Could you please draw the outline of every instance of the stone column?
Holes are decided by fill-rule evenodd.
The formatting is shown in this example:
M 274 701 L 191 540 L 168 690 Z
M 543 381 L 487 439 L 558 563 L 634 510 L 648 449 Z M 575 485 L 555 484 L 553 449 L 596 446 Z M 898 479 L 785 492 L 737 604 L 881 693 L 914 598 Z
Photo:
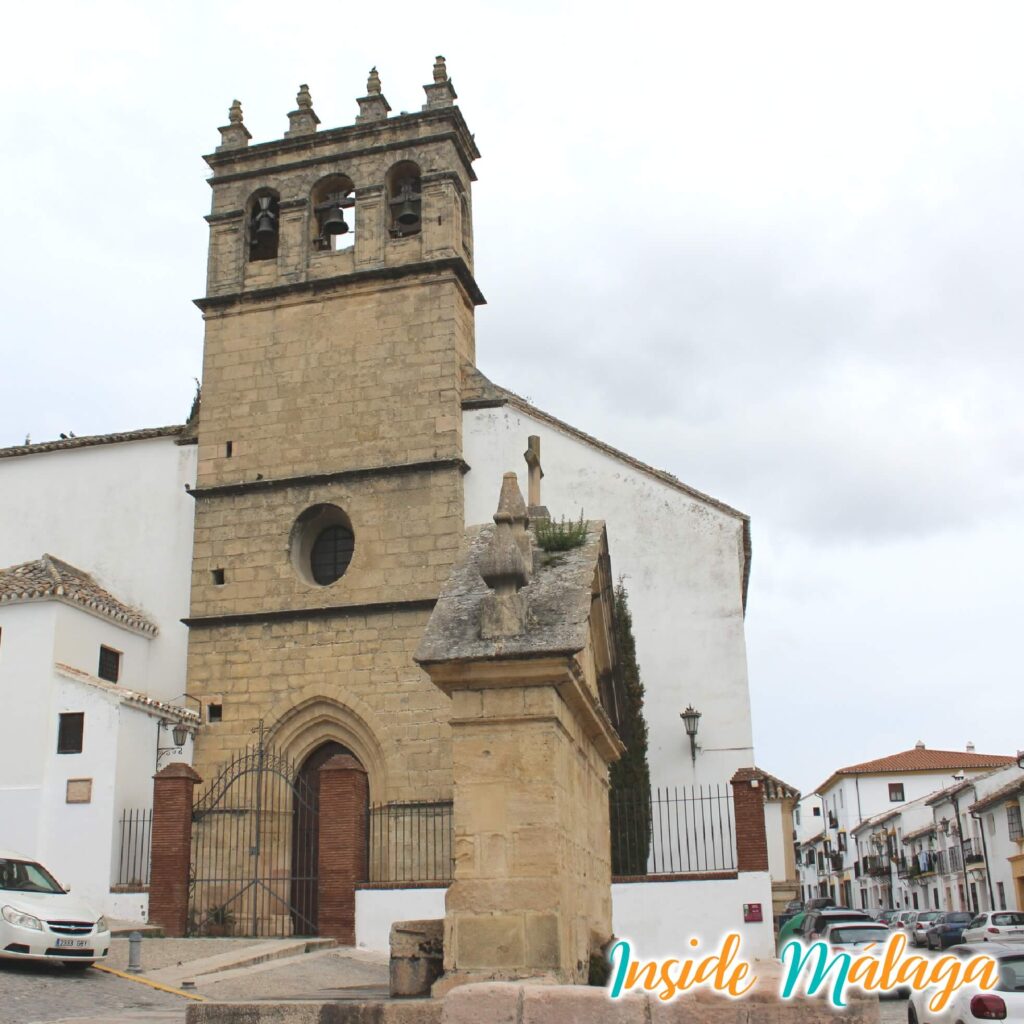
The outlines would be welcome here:
M 151 843 L 151 873 L 149 891 L 149 923 L 162 927 L 169 937 L 184 937 L 187 929 L 194 787 L 203 781 L 196 771 L 185 763 L 171 763 L 154 776 L 154 786 Z
M 367 814 L 368 784 L 367 773 L 356 759 L 348 755 L 338 755 L 326 762 L 319 770 L 318 936 L 334 938 L 344 945 L 355 945 L 355 891 L 357 883 L 367 881 Z
M 741 872 L 767 872 L 769 868 L 762 775 L 756 768 L 745 768 L 737 771 L 730 781 L 733 788 L 737 854 L 737 870 Z

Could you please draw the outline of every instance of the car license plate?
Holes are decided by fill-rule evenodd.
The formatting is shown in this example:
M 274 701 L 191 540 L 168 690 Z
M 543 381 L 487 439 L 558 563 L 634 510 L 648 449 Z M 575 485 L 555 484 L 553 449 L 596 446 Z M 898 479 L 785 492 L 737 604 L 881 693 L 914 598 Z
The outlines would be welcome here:
M 86 940 L 81 939 L 57 938 L 54 945 L 59 948 L 85 948 L 87 944 Z

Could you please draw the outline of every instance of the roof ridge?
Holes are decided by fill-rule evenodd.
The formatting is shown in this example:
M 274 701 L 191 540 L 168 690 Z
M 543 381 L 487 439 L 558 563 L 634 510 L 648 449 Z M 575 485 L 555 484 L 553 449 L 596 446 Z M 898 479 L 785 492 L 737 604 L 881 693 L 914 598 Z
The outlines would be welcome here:
M 173 424 L 165 426 L 104 434 L 87 435 L 56 440 L 4 447 L 0 447 L 0 459 L 64 450 L 113 444 L 131 441 L 152 439 L 168 436 L 182 436 L 186 430 L 186 424 Z

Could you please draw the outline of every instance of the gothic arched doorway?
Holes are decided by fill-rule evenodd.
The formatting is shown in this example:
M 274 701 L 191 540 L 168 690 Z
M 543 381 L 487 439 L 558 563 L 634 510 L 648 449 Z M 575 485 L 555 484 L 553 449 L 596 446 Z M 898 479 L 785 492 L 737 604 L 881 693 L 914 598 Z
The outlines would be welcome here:
M 319 769 L 332 758 L 338 755 L 356 756 L 350 749 L 335 741 L 327 741 L 310 753 L 299 768 L 298 779 L 308 782 L 312 798 L 307 805 L 296 804 L 293 811 L 292 848 L 291 914 L 294 935 L 317 935 L 318 907 L 319 783 Z

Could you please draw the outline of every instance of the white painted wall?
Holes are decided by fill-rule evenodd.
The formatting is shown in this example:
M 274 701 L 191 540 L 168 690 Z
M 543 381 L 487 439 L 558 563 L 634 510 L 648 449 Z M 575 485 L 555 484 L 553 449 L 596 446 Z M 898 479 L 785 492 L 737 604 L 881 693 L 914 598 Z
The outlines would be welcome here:
M 629 938 L 643 958 L 689 953 L 688 941 L 693 935 L 701 939 L 701 948 L 708 951 L 727 933 L 734 930 L 743 936 L 743 955 L 753 959 L 773 958 L 775 952 L 770 874 L 742 873 L 730 880 L 627 883 L 612 885 L 613 931 L 616 936 Z M 356 945 L 387 953 L 391 925 L 396 921 L 444 918 L 446 889 L 360 890 L 356 892 Z M 758 924 L 743 922 L 743 903 L 761 903 L 764 921 Z
M 515 470 L 526 495 L 526 469 L 523 456 L 529 434 L 540 435 L 543 471 L 542 500 L 555 518 L 584 515 L 607 522 L 613 575 L 626 577 L 641 672 L 646 689 L 646 716 L 649 728 L 649 758 L 653 784 L 726 783 L 737 768 L 754 764 L 742 602 L 742 522 L 551 426 L 508 407 L 465 411 L 464 416 L 464 456 L 471 468 L 465 478 L 466 524 L 489 522 L 495 510 L 503 472 Z M 703 713 L 698 738 L 701 749 L 694 765 L 679 713 L 690 703 Z
M 765 820 L 770 876 L 775 881 L 787 881 L 786 854 L 787 848 L 791 848 L 793 841 L 793 826 L 792 815 L 784 812 L 789 805 L 777 800 L 765 802 Z
M 357 889 L 355 929 L 357 947 L 384 952 L 390 952 L 390 930 L 393 923 L 400 921 L 441 919 L 445 916 L 445 900 L 446 888 L 415 888 L 411 889 Z
M 0 530 L 0 568 L 33 560 L 47 552 L 89 573 L 118 599 L 141 609 L 159 626 L 160 634 L 152 643 L 148 676 L 149 694 L 171 700 L 184 692 L 187 631 L 179 620 L 188 614 L 189 605 L 194 502 L 183 486 L 195 483 L 196 445 L 180 446 L 170 437 L 73 449 L 0 459 L 0 523 L 18 525 Z
M 771 876 L 766 872 L 749 872 L 731 880 L 625 883 L 612 884 L 613 934 L 631 939 L 638 954 L 644 958 L 675 956 L 690 952 L 689 939 L 694 936 L 700 940 L 700 950 L 711 951 L 727 933 L 735 931 L 743 937 L 743 955 L 752 959 L 769 959 L 775 956 L 775 947 L 772 908 Z M 763 922 L 758 924 L 743 922 L 744 903 L 761 903 Z

